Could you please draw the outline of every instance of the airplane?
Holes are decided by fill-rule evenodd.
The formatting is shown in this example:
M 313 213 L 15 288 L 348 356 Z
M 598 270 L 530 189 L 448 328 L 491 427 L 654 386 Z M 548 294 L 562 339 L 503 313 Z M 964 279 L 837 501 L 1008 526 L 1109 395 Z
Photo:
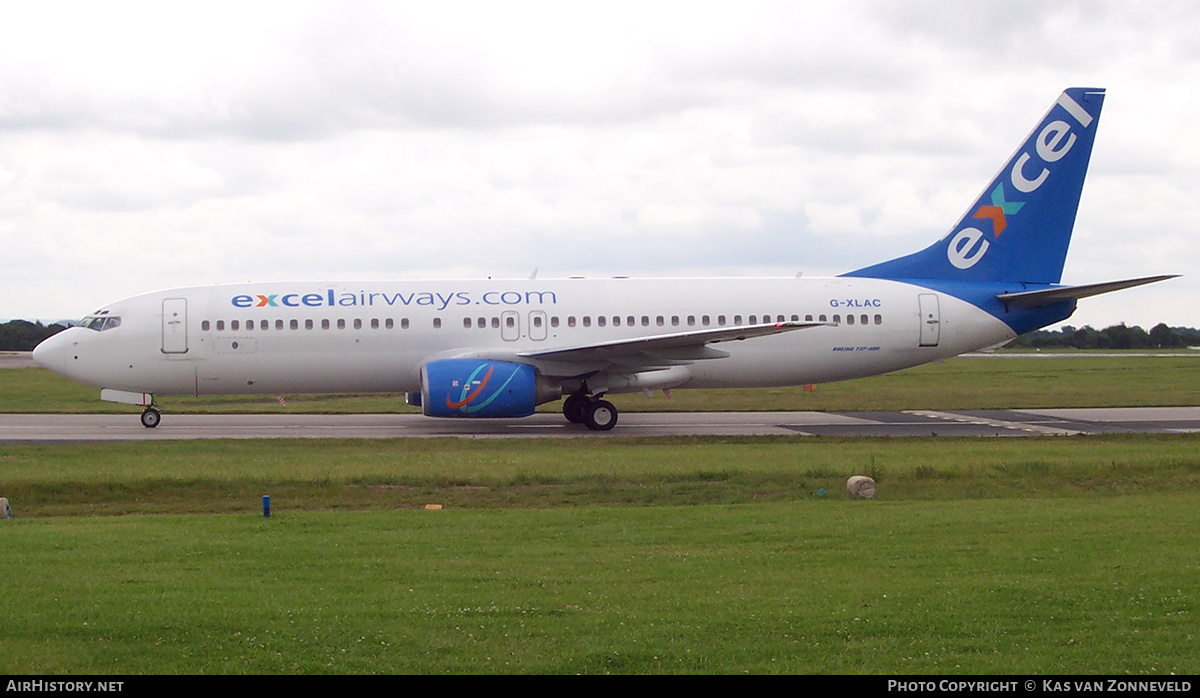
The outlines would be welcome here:
M 101 388 L 100 399 L 142 406 L 141 424 L 156 428 L 162 417 L 154 396 L 355 392 L 402 393 L 427 416 L 449 418 L 513 418 L 531 415 L 537 405 L 561 399 L 566 420 L 599 432 L 614 428 L 619 412 L 604 396 L 636 391 L 809 385 L 876 375 L 1004 344 L 1019 335 L 1069 318 L 1080 299 L 1174 277 L 1164 275 L 1072 286 L 1060 283 L 1105 93 L 1099 88 L 1067 88 L 948 233 L 921 251 L 829 278 L 555 279 L 418 281 L 254 283 L 183 288 L 136 296 L 107 305 L 36 347 L 32 357 L 43 367 L 76 381 Z

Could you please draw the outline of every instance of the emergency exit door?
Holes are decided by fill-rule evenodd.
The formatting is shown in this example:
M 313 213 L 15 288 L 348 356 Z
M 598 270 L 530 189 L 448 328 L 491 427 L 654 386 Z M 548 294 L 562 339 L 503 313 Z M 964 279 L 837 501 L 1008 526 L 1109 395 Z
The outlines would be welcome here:
M 187 300 L 182 298 L 163 299 L 162 308 L 162 353 L 167 354 L 183 354 L 188 352 L 187 325 Z
M 919 294 L 919 302 L 921 326 L 920 333 L 920 347 L 937 347 L 940 339 L 940 316 L 939 303 L 937 294 Z

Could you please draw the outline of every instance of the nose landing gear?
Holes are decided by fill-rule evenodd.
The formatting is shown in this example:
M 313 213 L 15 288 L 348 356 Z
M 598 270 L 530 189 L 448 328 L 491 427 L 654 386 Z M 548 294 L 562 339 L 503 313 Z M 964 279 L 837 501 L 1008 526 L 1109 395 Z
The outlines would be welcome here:
M 147 428 L 154 428 L 158 426 L 161 420 L 161 412 L 153 406 L 150 406 L 143 412 L 140 419 L 143 426 Z

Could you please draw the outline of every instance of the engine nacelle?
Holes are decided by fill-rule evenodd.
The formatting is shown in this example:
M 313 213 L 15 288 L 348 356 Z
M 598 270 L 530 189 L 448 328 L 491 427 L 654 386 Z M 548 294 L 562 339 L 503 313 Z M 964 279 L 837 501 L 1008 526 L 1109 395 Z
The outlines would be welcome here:
M 421 370 L 422 387 L 421 396 L 422 411 L 426 416 L 494 418 L 529 416 L 534 413 L 536 405 L 558 399 L 562 393 L 561 386 L 538 374 L 534 366 L 510 362 L 473 359 L 447 359 L 428 363 Z

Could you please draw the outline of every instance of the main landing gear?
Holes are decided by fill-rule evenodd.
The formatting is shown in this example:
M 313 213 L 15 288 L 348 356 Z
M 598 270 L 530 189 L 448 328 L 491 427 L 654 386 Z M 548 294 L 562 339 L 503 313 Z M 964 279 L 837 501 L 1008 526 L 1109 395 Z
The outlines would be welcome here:
M 568 396 L 563 404 L 563 414 L 570 423 L 582 423 L 592 430 L 597 431 L 609 431 L 616 425 L 618 418 L 617 409 L 610 402 L 580 392 Z

